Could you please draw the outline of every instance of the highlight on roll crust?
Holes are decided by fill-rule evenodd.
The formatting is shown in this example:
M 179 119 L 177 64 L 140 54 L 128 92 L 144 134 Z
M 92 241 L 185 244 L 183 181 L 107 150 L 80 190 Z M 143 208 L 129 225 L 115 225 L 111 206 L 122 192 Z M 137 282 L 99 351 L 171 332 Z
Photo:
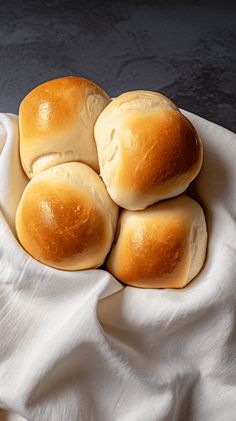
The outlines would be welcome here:
M 199 172 L 202 164 L 202 144 L 193 126 L 187 119 L 169 99 L 159 93 L 147 91 L 134 91 L 125 93 L 116 98 L 105 108 L 96 121 L 94 130 L 98 153 L 101 175 L 111 197 L 119 206 L 131 210 L 143 209 L 156 202 L 176 196 L 184 192 Z
M 29 178 L 50 167 L 62 163 L 76 161 L 85 163 L 93 168 L 94 170 L 99 171 L 97 151 L 93 133 L 95 121 L 101 112 L 106 106 L 110 102 L 110 98 L 105 91 L 93 82 L 83 78 L 71 76 L 54 79 L 39 85 L 26 95 L 20 104 L 19 113 L 20 147 L 21 162 L 24 170 Z
M 114 237 L 118 213 L 118 207 L 110 198 L 100 177 L 87 165 L 80 163 L 68 163 L 55 166 L 37 175 L 28 183 L 23 194 L 16 213 L 16 229 L 19 240 L 28 253 L 41 262 L 53 267 L 66 270 L 77 270 L 100 267 L 111 247 Z
M 197 202 L 184 195 L 147 207 L 145 210 L 135 211 L 123 210 L 119 218 L 117 234 L 111 251 L 106 262 L 107 268 L 117 279 L 128 285 L 144 288 L 181 288 L 188 284 L 200 271 L 205 260 L 207 239 L 206 223 L 202 208 Z

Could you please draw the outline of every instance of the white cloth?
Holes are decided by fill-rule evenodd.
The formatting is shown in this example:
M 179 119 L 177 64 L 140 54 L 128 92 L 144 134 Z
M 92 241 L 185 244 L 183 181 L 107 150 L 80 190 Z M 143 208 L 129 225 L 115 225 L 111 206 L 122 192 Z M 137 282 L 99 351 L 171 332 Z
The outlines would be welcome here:
M 192 114 L 186 112 L 187 117 L 193 122 L 203 141 L 204 147 L 204 166 L 191 190 L 193 195 L 198 195 L 206 213 L 209 233 L 208 255 L 204 268 L 191 284 L 182 290 L 145 290 L 128 287 L 124 288 L 107 272 L 100 270 L 92 270 L 81 272 L 64 272 L 47 267 L 32 259 L 19 245 L 14 234 L 14 216 L 17 204 L 27 180 L 20 167 L 18 153 L 17 117 L 10 115 L 0 115 L 0 143 L 2 150 L 0 157 L 0 205 L 2 213 L 0 217 L 0 407 L 13 410 L 32 421 L 232 421 L 236 419 L 236 233 L 235 225 L 236 211 L 236 137 L 233 133 Z

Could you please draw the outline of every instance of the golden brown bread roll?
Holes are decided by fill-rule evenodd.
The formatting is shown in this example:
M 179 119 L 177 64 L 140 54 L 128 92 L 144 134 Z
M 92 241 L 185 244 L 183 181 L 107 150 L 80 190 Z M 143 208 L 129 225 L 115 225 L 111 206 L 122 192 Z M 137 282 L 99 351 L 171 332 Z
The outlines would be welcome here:
M 191 181 L 195 178 L 199 171 L 202 163 L 202 144 L 193 126 L 171 101 L 159 93 L 141 90 L 125 93 L 116 98 L 105 108 L 96 121 L 94 129 L 95 139 L 97 145 L 100 169 L 101 175 L 113 200 L 122 207 L 131 210 L 143 209 L 158 201 L 179 195 L 185 191 Z
M 120 216 L 115 242 L 107 261 L 107 268 L 117 279 L 129 285 L 144 288 L 181 288 L 188 284 L 200 271 L 204 262 L 206 252 L 207 234 L 204 214 L 200 205 L 192 199 L 184 195 L 167 200 L 139 211 L 131 211 L 123 210 Z
M 104 261 L 113 241 L 115 232 L 118 214 L 118 206 L 111 200 L 101 179 L 96 172 L 86 165 L 81 163 L 68 163 L 55 166 L 37 175 L 29 182 L 24 191 L 16 213 L 16 229 L 20 243 L 33 257 L 41 262 L 53 267 L 66 270 L 78 270 L 99 267 Z
M 78 77 L 64 77 L 48 81 L 40 85 L 31 91 L 23 100 L 20 105 L 19 112 L 20 144 L 20 152 L 22 165 L 29 178 L 50 167 L 57 164 L 74 161 L 79 161 L 87 164 L 97 171 L 99 170 L 96 146 L 93 134 L 94 124 L 98 116 L 109 102 L 110 98 L 101 88 L 91 81 Z

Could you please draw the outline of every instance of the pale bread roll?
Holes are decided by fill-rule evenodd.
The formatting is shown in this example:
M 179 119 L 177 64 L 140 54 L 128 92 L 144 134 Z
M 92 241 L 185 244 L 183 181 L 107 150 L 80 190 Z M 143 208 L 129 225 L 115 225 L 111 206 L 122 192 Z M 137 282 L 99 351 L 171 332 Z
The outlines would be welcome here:
M 118 206 L 111 200 L 101 179 L 96 172 L 86 165 L 81 163 L 68 163 L 55 166 L 37 175 L 29 182 L 24 191 L 16 213 L 16 230 L 20 242 L 27 252 L 41 262 L 53 267 L 65 270 L 78 270 L 99 267 L 104 262 L 105 258 L 111 247 L 115 233 L 118 214 Z
M 29 92 L 20 104 L 19 113 L 20 145 L 20 155 L 23 168 L 29 178 L 50 167 L 62 163 L 76 161 L 85 163 L 97 171 L 99 170 L 97 152 L 93 134 L 94 124 L 98 116 L 109 102 L 110 98 L 101 88 L 91 81 L 78 77 L 64 77 L 45 82 Z
M 159 93 L 141 90 L 125 93 L 116 98 L 105 108 L 96 121 L 94 129 L 95 139 L 97 145 L 100 169 L 101 175 L 111 197 L 121 207 L 132 210 L 144 209 L 148 206 L 161 200 L 176 196 L 185 191 L 191 181 L 197 176 L 202 164 L 202 144 L 193 126 L 171 101 Z
M 144 288 L 181 288 L 188 284 L 199 272 L 203 265 L 206 253 L 207 235 L 206 223 L 202 208 L 197 202 L 184 195 L 167 200 L 149 207 L 145 210 L 135 211 L 123 210 L 120 217 L 115 241 L 107 261 L 107 268 L 117 279 L 129 285 Z

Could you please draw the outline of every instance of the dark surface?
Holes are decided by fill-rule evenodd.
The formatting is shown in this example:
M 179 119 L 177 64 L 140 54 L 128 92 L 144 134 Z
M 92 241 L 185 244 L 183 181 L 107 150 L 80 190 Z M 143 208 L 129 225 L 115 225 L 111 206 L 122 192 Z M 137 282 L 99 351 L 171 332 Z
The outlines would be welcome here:
M 236 97 L 236 24 L 235 2 L 223 1 L 127 1 L 65 1 L 47 0 L 35 2 L 0 1 L 0 112 L 17 112 L 20 101 L 27 92 L 45 80 L 64 75 L 81 75 L 97 82 L 113 97 L 122 92 L 135 89 L 147 89 L 160 91 L 176 101 L 179 107 L 184 108 L 236 132 L 236 121 L 234 109 Z

